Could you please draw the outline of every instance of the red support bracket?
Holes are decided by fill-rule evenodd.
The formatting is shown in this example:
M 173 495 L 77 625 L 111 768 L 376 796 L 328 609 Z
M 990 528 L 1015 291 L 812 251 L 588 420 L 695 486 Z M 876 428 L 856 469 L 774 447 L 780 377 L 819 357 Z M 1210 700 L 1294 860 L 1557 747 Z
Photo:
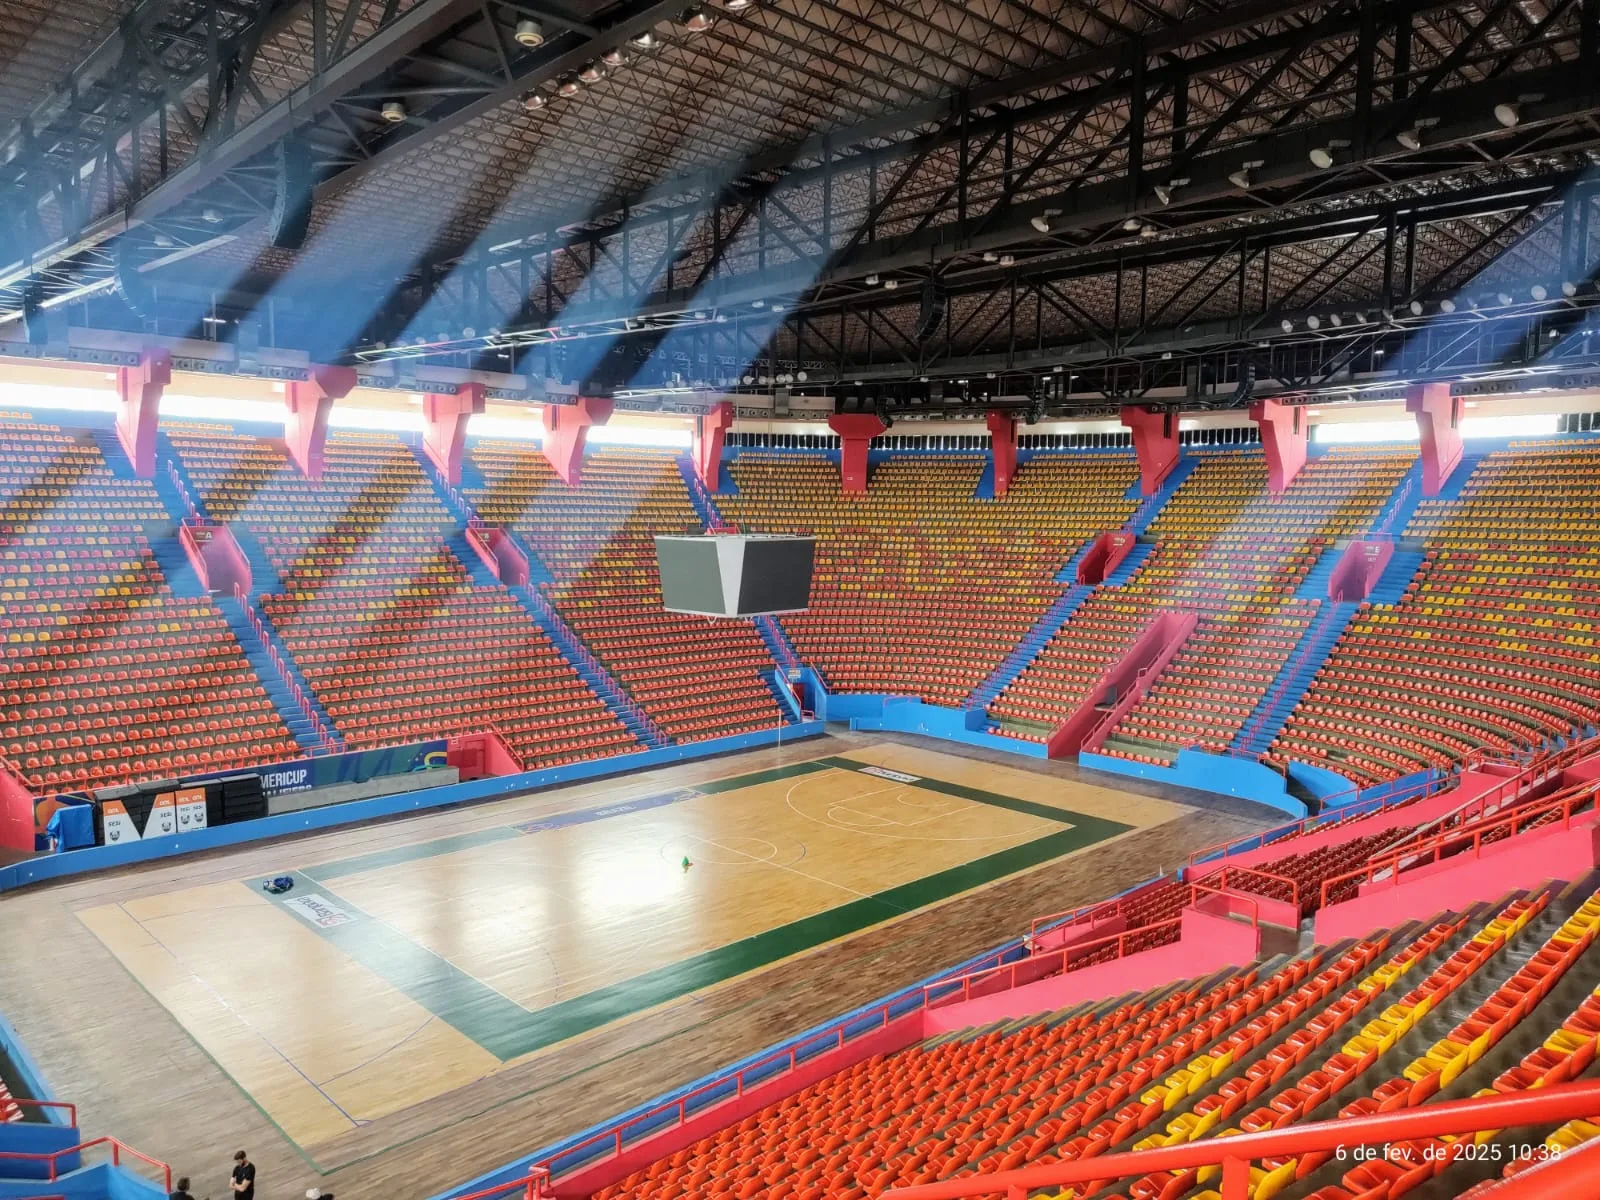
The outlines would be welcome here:
M 570 486 L 577 486 L 581 478 L 581 468 L 588 428 L 593 425 L 605 425 L 613 411 L 613 401 L 606 398 L 580 397 L 574 405 L 566 406 L 547 404 L 542 411 L 545 434 L 542 445 L 543 453 L 561 479 Z
M 869 452 L 872 439 L 884 433 L 889 426 L 875 414 L 848 413 L 830 415 L 828 422 L 830 429 L 841 438 L 841 486 L 844 493 L 863 494 L 867 493 Z
M 1308 426 L 1302 406 L 1286 404 L 1276 399 L 1263 399 L 1253 403 L 1250 409 L 1250 418 L 1259 428 L 1269 472 L 1269 490 L 1275 494 L 1283 493 L 1307 462 Z
M 151 349 L 142 352 L 137 366 L 117 368 L 117 386 L 120 402 L 115 423 L 117 436 L 138 477 L 154 478 L 160 401 L 165 388 L 171 381 L 171 356 L 166 350 Z
M 334 401 L 346 397 L 355 385 L 357 377 L 354 368 L 343 366 L 313 365 L 308 369 L 308 379 L 287 381 L 285 388 L 287 415 L 285 422 L 285 438 L 290 456 L 306 478 L 318 479 L 322 477 L 329 414 Z
M 1015 417 L 1007 412 L 992 410 L 987 413 L 987 426 L 991 436 L 991 448 L 994 464 L 994 496 L 1000 497 L 1005 495 L 1015 475 L 1017 454 L 1017 423 Z
M 1415 416 L 1418 426 L 1423 467 L 1423 495 L 1428 497 L 1438 496 L 1449 477 L 1461 460 L 1463 453 L 1460 426 L 1462 399 L 1451 394 L 1451 386 L 1447 381 L 1413 385 L 1407 391 L 1406 410 Z
M 1178 413 L 1173 409 L 1152 410 L 1134 406 L 1126 406 L 1121 409 L 1121 424 L 1131 431 L 1141 475 L 1141 495 L 1154 496 L 1176 465 L 1180 454 Z
M 424 450 L 448 483 L 455 487 L 460 481 L 462 457 L 470 415 L 484 412 L 485 385 L 477 382 L 461 383 L 454 394 L 429 392 L 424 395 Z
M 726 433 L 733 423 L 735 409 L 731 401 L 721 401 L 707 413 L 696 418 L 693 440 L 693 456 L 696 472 L 702 483 L 709 492 L 716 493 L 720 472 L 721 454 Z

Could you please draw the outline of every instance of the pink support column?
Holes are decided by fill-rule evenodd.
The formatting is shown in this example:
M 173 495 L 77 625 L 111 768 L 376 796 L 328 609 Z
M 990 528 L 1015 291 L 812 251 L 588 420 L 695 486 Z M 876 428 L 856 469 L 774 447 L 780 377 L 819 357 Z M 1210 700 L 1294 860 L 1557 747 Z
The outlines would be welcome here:
M 1445 382 L 1416 384 L 1407 390 L 1406 410 L 1415 416 L 1418 425 L 1423 467 L 1423 496 L 1436 497 L 1463 456 L 1463 447 L 1460 433 L 1461 399 L 1452 395 L 1450 383 Z
M 693 455 L 696 473 L 707 490 L 714 493 L 717 489 L 720 472 L 721 454 L 726 433 L 733 423 L 735 406 L 729 401 L 718 402 L 708 413 L 696 418 L 693 440 Z
M 287 381 L 285 389 L 285 400 L 288 413 L 285 423 L 285 438 L 291 458 L 308 479 L 322 478 L 329 413 L 335 400 L 345 398 L 355 385 L 357 376 L 354 368 L 343 366 L 314 365 L 308 369 L 308 379 Z
M 459 485 L 462 455 L 470 416 L 484 411 L 485 384 L 472 382 L 460 384 L 455 394 L 431 393 L 424 394 L 424 450 L 450 485 Z
M 1131 431 L 1141 474 L 1141 495 L 1148 496 L 1156 494 L 1179 460 L 1179 416 L 1174 410 L 1151 410 L 1134 406 L 1126 406 L 1121 409 L 1121 424 Z
M 138 366 L 117 369 L 117 388 L 121 403 L 116 416 L 115 427 L 120 442 L 139 478 L 154 478 L 160 400 L 165 388 L 171 381 L 171 357 L 166 350 L 152 349 L 142 352 Z
M 874 414 L 849 414 L 834 414 L 828 418 L 829 428 L 841 438 L 841 486 L 844 493 L 866 494 L 868 480 L 868 456 L 872 439 L 882 434 L 889 426 Z
M 1017 422 L 1011 414 L 1001 411 L 989 411 L 987 415 L 987 426 L 991 435 L 991 449 L 995 466 L 994 481 L 994 496 L 999 497 L 1005 495 L 1015 475 L 1017 454 Z
M 570 486 L 577 486 L 581 478 L 581 467 L 588 427 L 606 424 L 613 410 L 613 403 L 609 398 L 580 397 L 576 404 L 568 406 L 546 405 L 542 411 L 545 433 L 542 445 L 544 455 L 561 478 Z
M 1274 398 L 1254 402 L 1250 409 L 1250 419 L 1258 425 L 1269 471 L 1269 490 L 1275 494 L 1282 494 L 1307 462 L 1308 427 L 1301 406 L 1285 404 Z

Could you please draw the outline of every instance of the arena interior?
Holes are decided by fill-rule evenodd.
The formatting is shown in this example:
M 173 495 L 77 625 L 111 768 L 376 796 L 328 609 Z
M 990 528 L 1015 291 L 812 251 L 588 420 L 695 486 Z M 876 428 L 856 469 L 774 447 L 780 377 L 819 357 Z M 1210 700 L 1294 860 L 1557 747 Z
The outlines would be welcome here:
M 0 0 L 0 1200 L 1267 1200 L 1600 1198 L 1600 0 Z

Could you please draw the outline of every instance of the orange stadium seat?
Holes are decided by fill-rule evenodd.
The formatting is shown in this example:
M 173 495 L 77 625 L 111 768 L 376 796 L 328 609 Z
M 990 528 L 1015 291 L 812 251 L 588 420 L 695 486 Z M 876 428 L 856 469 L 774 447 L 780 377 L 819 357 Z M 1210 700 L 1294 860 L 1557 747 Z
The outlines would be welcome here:
M 73 790 L 295 758 L 300 752 L 213 601 L 174 597 L 150 550 L 149 534 L 172 521 L 149 482 L 113 478 L 92 438 L 47 424 L 0 423 L 0 498 L 0 752 L 37 793 Z
M 636 750 L 638 743 L 503 587 L 478 587 L 444 543 L 453 525 L 411 450 L 390 435 L 335 434 L 327 443 L 324 479 L 313 483 L 302 477 L 275 443 L 250 437 L 175 429 L 170 436 L 208 512 L 218 520 L 239 523 L 253 534 L 282 579 L 285 592 L 263 598 L 263 608 L 348 746 L 362 748 L 494 729 L 531 770 Z

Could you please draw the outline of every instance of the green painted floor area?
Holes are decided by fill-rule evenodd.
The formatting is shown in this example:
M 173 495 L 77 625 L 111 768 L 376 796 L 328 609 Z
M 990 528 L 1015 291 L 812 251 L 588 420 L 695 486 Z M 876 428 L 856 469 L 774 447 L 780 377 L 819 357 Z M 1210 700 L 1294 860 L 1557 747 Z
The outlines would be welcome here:
M 322 883 L 346 875 L 527 835 L 514 827 L 492 829 L 361 856 L 295 873 L 295 889 L 271 899 L 354 959 L 502 1061 L 517 1058 L 643 1010 L 708 987 L 1105 840 L 1133 828 L 1122 823 L 920 776 L 912 786 L 1038 817 L 1063 826 L 1058 832 L 839 906 L 536 1011 L 527 1010 L 325 888 Z M 856 771 L 867 765 L 847 758 L 829 757 L 695 786 L 702 793 L 724 792 L 829 769 Z M 246 881 L 257 892 L 264 879 Z

